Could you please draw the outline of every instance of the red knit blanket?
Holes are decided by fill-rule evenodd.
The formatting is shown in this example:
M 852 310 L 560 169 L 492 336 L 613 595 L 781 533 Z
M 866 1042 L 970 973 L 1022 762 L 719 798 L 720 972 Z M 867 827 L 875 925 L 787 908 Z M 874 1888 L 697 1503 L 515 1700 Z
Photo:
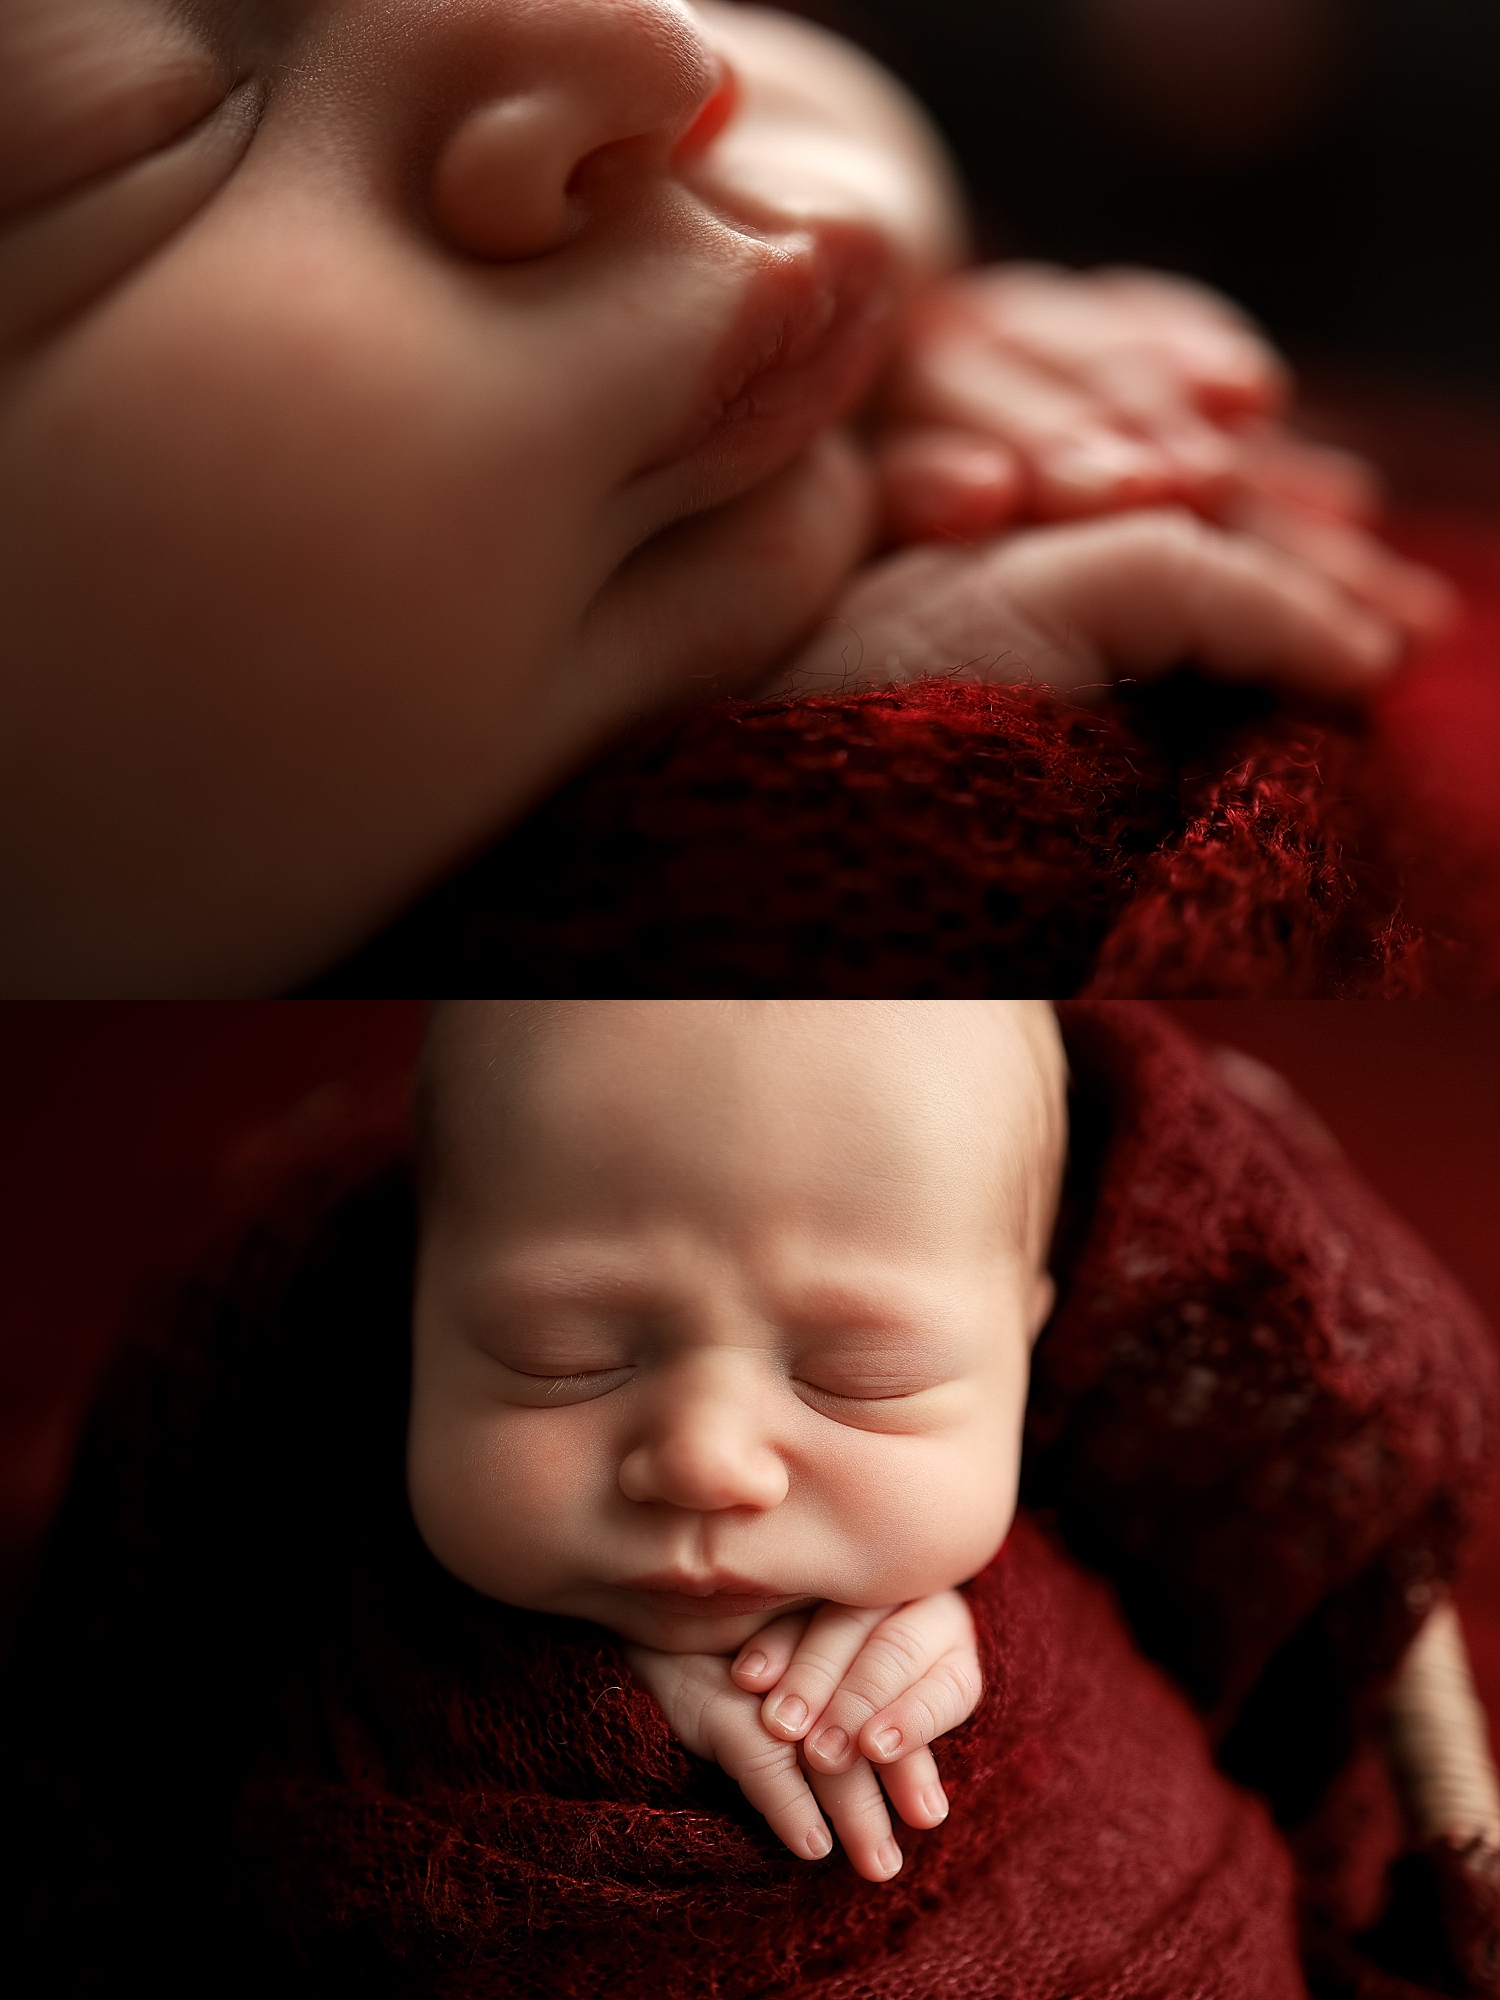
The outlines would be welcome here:
M 1492 521 L 1412 518 L 1403 541 L 1460 582 L 1470 610 L 1462 629 L 1412 667 L 1368 717 L 1300 712 L 1186 678 L 1086 714 L 1029 687 L 988 687 L 962 677 L 858 694 L 765 702 L 728 700 L 640 729 L 319 985 L 327 993 L 974 995 L 1471 996 L 1500 993 L 1500 825 L 1493 804 L 1500 747 L 1500 528 Z
M 391 1990 L 447 1995 L 618 1996 L 618 2000 L 745 2000 L 781 1993 L 825 2000 L 1009 2000 L 1068 1993 L 1127 2000 L 1158 1994 L 1224 2000 L 1290 2000 L 1300 1992 L 1288 1857 L 1260 1807 L 1213 1772 L 1203 1734 L 1181 1696 L 1135 1652 L 1108 1598 L 1023 1520 L 972 1591 L 988 1689 L 978 1714 L 942 1751 L 953 1811 L 937 1833 L 902 1835 L 907 1864 L 893 1884 L 872 1888 L 838 1859 L 810 1868 L 783 1852 L 719 1774 L 683 1753 L 601 1634 L 477 1606 L 427 1596 L 419 1618 L 379 1602 L 322 1689 L 338 1760 L 324 1772 L 284 1765 L 261 1777 L 242 1811 L 271 1903 L 333 1992 L 352 1990 L 354 1972 L 382 1953 L 398 1964 Z
M 938 1749 L 954 1810 L 934 1833 L 902 1832 L 907 1868 L 884 1888 L 785 1856 L 722 1775 L 679 1750 L 607 1634 L 494 1606 L 441 1573 L 415 1539 L 401 1489 L 413 1214 L 408 1175 L 385 1141 L 322 1161 L 234 1255 L 149 1320 L 99 1412 L 8 1677 L 3 1710 L 5 1936 L 47 1968 L 36 1992 L 108 1993 L 144 1979 L 155 1994 L 789 1995 L 1078 2000 L 1297 1995 L 1297 1945 L 1314 1994 L 1376 2000 L 1498 1990 L 1496 1909 L 1451 1851 L 1412 1856 L 1374 1750 L 1384 1683 L 1457 1555 L 1497 1435 L 1496 1371 L 1488 1336 L 1450 1280 L 1259 1071 L 1209 1062 L 1149 1008 L 1106 1002 L 1063 1010 L 1075 1086 L 1069 1194 L 1056 1255 L 1062 1302 L 1037 1351 L 1024 1478 L 1028 1517 L 973 1590 L 989 1692 L 974 1719 Z M 1078 1557 L 1111 1581 L 1119 1602 L 1075 1567 Z

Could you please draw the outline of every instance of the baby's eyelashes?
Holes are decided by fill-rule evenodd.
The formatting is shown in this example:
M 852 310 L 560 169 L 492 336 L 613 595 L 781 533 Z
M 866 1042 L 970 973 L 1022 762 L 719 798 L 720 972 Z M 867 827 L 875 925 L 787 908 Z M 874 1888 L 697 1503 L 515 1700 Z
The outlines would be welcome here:
M 631 1365 L 608 1366 L 555 1371 L 544 1367 L 524 1367 L 514 1362 L 502 1362 L 508 1399 L 535 1407 L 557 1407 L 589 1401 L 610 1393 L 630 1380 L 636 1371 Z

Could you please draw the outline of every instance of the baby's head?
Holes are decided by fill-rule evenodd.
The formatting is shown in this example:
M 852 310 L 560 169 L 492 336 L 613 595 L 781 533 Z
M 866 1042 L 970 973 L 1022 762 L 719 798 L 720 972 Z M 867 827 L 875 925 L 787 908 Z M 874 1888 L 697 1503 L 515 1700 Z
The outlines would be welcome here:
M 437 1559 L 472 1587 L 512 1605 L 588 1619 L 656 1649 L 729 1653 L 779 1612 L 821 1600 L 880 1607 L 945 1589 L 976 1573 L 1000 1547 L 1014 1515 L 1030 1349 L 1053 1296 L 1044 1266 L 1065 1142 L 1064 1061 L 1053 1015 L 1043 1003 L 713 1002 L 455 1004 L 440 1011 L 424 1065 L 422 1193 L 408 1479 L 417 1526 Z
M 154 988 L 290 984 L 393 911 L 475 839 L 526 808 L 622 719 L 676 695 L 674 657 L 737 643 L 683 604 L 682 575 L 769 559 L 783 477 L 792 480 L 776 559 L 786 610 L 767 611 L 762 671 L 802 630 L 863 548 L 866 499 L 858 480 L 828 471 L 817 518 L 802 518 L 801 456 L 862 394 L 885 349 L 913 209 L 873 113 L 864 132 L 850 105 L 879 95 L 860 69 L 827 84 L 814 58 L 837 45 L 776 16 L 669 0 L 5 0 L 0 12 L 0 677 L 0 883 L 15 989 L 78 990 L 147 962 L 156 928 L 186 941 L 138 975 Z M 764 490 L 770 513 L 700 547 L 685 525 Z M 221 946 L 199 947 L 220 908 L 236 911 Z

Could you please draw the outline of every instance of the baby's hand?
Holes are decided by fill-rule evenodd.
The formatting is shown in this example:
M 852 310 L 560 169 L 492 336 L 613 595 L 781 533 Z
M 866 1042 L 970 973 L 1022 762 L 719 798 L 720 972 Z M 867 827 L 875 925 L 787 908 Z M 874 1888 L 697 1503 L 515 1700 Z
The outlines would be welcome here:
M 891 421 L 873 440 L 886 538 L 895 543 L 980 540 L 1017 517 L 1052 521 L 1174 502 L 1303 560 L 1412 639 L 1436 637 L 1453 621 L 1457 599 L 1441 577 L 1398 559 L 1367 530 L 1378 511 L 1378 480 L 1364 460 L 1298 437 L 1274 419 L 1288 388 L 1283 363 L 1227 301 L 1186 281 L 1129 270 L 1074 273 L 1040 265 L 1009 265 L 962 274 L 932 288 L 914 312 L 887 387 L 884 407 Z
M 807 1623 L 793 1617 L 776 1621 L 743 1645 L 730 1670 L 738 1686 L 762 1696 L 761 1721 L 776 1738 L 802 1744 L 813 1775 L 853 1773 L 862 1758 L 878 1768 L 892 1804 L 909 1825 L 934 1825 L 946 1815 L 947 1803 L 928 1744 L 971 1715 L 982 1690 L 972 1619 L 963 1596 L 950 1590 L 883 1611 L 824 1604 Z
M 1189 282 L 1125 268 L 1079 274 L 1037 264 L 1009 264 L 960 274 L 932 288 L 913 312 L 883 402 L 896 427 L 877 446 L 893 539 L 983 534 L 1020 512 L 1042 519 L 1070 518 L 1175 499 L 1207 510 L 1242 469 L 1236 430 L 1280 411 L 1289 383 L 1282 361 L 1229 302 Z M 1320 491 L 1332 492 L 1334 467 L 1314 460 L 1303 470 L 1325 474 Z
M 819 1860 L 832 1848 L 823 1807 L 855 1871 L 870 1882 L 887 1881 L 903 1864 L 882 1791 L 905 1823 L 925 1829 L 940 1823 L 949 1809 L 928 1744 L 972 1714 L 982 1688 L 972 1622 L 963 1598 L 949 1591 L 892 1609 L 866 1610 L 825 1604 L 815 1615 L 781 1618 L 748 1641 L 732 1664 L 717 1656 L 667 1654 L 633 1646 L 626 1651 L 629 1663 L 660 1704 L 674 1733 L 691 1752 L 720 1763 L 793 1854 Z
M 1182 509 L 1158 509 L 1024 531 L 969 550 L 930 544 L 909 548 L 872 565 L 857 578 L 820 632 L 766 691 L 812 694 L 953 674 L 996 682 L 1035 681 L 1085 701 L 1121 676 L 1152 678 L 1189 661 L 1222 680 L 1261 680 L 1320 697 L 1363 697 L 1385 681 L 1402 654 L 1401 630 L 1312 563 L 1254 537 L 1213 528 Z

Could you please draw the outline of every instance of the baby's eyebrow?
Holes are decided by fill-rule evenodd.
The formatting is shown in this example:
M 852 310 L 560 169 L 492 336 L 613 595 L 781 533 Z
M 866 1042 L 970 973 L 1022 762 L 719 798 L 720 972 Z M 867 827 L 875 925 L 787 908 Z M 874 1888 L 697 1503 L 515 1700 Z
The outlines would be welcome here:
M 781 1303 L 781 1316 L 800 1326 L 837 1331 L 908 1333 L 929 1328 L 942 1319 L 942 1301 L 929 1291 L 888 1275 L 878 1281 L 858 1283 L 821 1280 L 789 1290 Z
M 618 1312 L 648 1310 L 666 1303 L 667 1288 L 636 1264 L 606 1257 L 592 1258 L 571 1246 L 545 1255 L 490 1265 L 478 1275 L 477 1288 L 488 1303 L 518 1313 L 576 1308 Z
M 476 1275 L 476 1289 L 485 1309 L 504 1317 L 573 1312 L 624 1317 L 673 1316 L 684 1302 L 685 1288 L 651 1267 L 573 1248 L 492 1265 Z M 860 1334 L 870 1342 L 908 1342 L 938 1333 L 947 1322 L 940 1301 L 929 1290 L 893 1280 L 873 1283 L 815 1281 L 788 1288 L 763 1302 L 767 1319 L 791 1332 L 819 1337 Z

